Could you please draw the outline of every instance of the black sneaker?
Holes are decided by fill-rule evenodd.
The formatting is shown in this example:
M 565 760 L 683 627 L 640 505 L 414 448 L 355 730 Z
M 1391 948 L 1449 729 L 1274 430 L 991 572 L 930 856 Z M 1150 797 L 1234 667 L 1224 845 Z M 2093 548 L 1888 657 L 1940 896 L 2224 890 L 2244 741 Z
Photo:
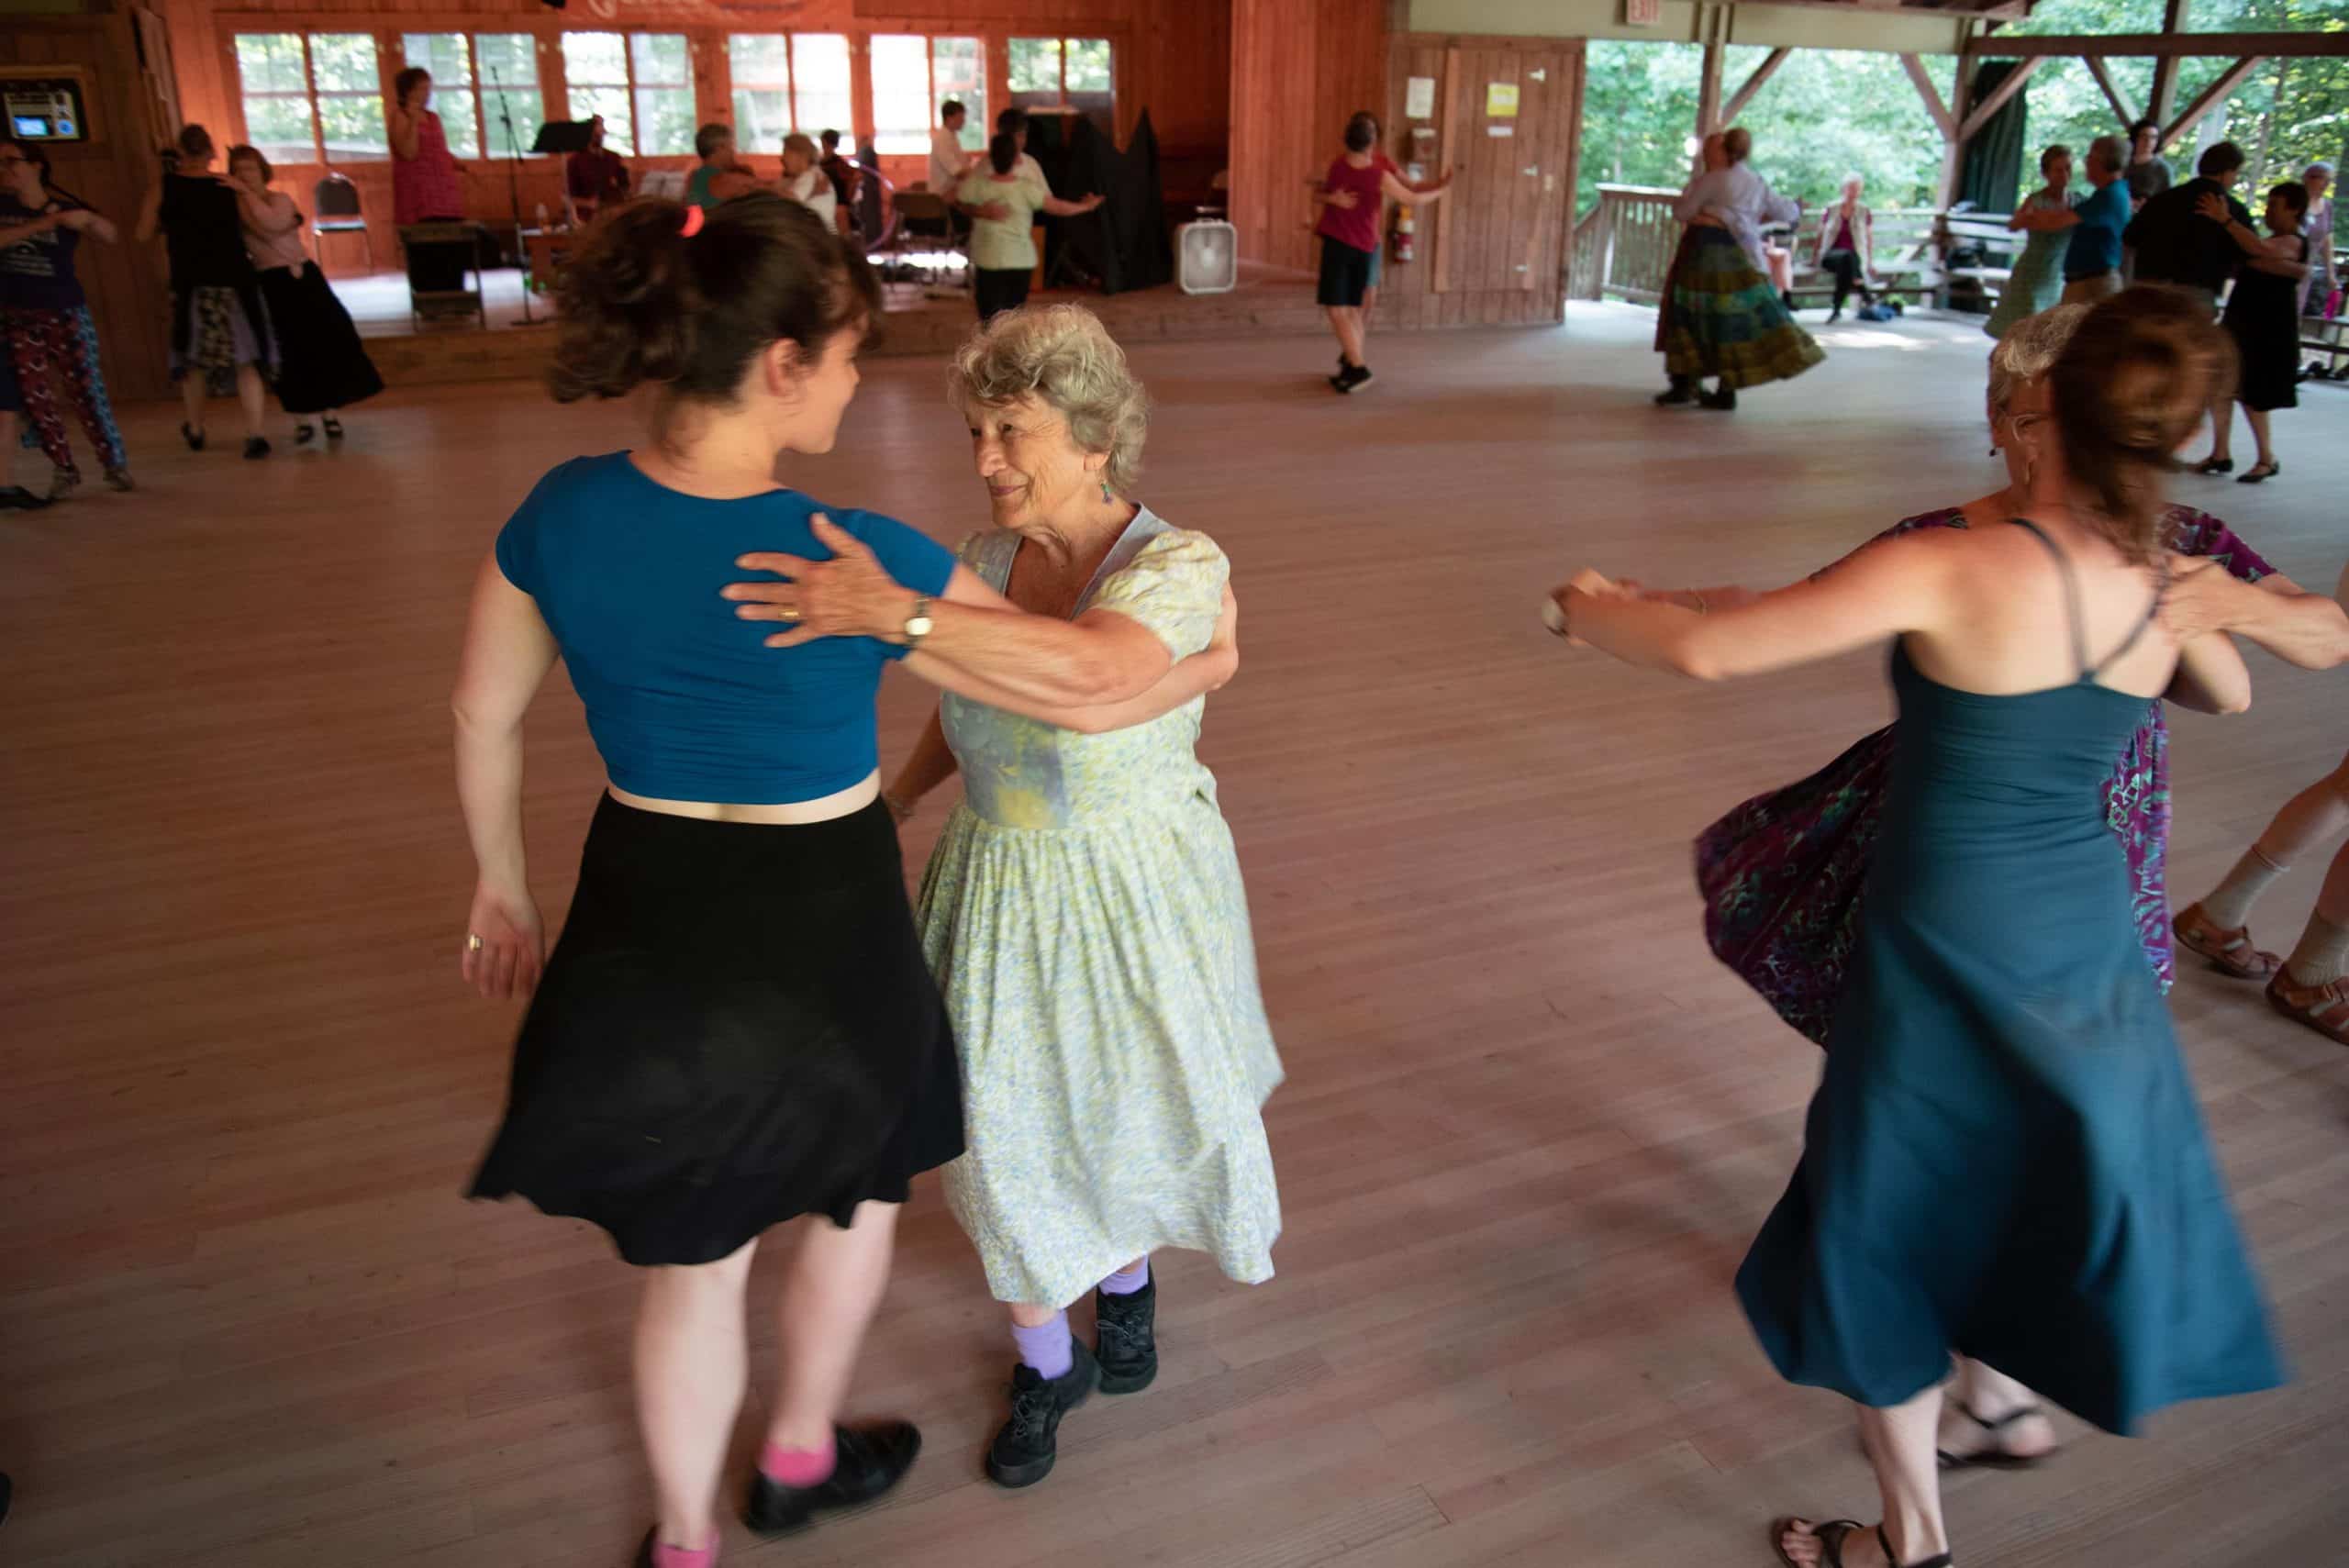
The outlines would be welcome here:
M 1011 1415 L 990 1446 L 985 1465 L 991 1479 L 1006 1488 L 1020 1488 L 1037 1484 L 1048 1476 L 1056 1462 L 1056 1432 L 1063 1416 L 1085 1402 L 1094 1389 L 1098 1368 L 1093 1353 L 1080 1341 L 1072 1340 L 1073 1365 L 1068 1373 L 1049 1382 L 1024 1362 L 1016 1369 L 1011 1392 Z
M 248 462 L 264 459 L 271 454 L 272 445 L 265 438 L 255 436 L 248 439 L 244 444 L 243 456 Z
M 860 1429 L 836 1428 L 837 1462 L 831 1476 L 811 1487 L 794 1487 L 773 1480 L 761 1472 L 754 1474 L 743 1519 L 753 1531 L 769 1537 L 805 1529 L 818 1511 L 857 1507 L 878 1498 L 900 1482 L 915 1462 L 922 1443 L 918 1429 L 910 1423 L 890 1420 Z
M 9 485 L 0 488 L 0 510 L 33 510 L 43 509 L 51 504 L 49 497 L 39 495 L 21 486 Z
M 1700 395 L 1698 400 L 1703 408 L 1720 411 L 1733 411 L 1737 406 L 1737 394 L 1734 388 L 1723 386 L 1716 391 L 1706 392 Z
M 1367 365 L 1353 365 L 1346 369 L 1339 377 L 1339 390 L 1350 394 L 1372 384 L 1375 380 L 1375 374 Z
M 1100 1393 L 1111 1396 L 1137 1393 L 1148 1387 L 1157 1376 L 1158 1360 L 1154 1340 L 1155 1276 L 1139 1291 L 1120 1296 L 1097 1291 L 1097 1338 Z
M 1683 406 L 1694 403 L 1697 398 L 1697 391 L 1694 384 L 1687 379 L 1675 378 L 1665 392 L 1656 395 L 1653 400 L 1656 405 L 1662 406 Z

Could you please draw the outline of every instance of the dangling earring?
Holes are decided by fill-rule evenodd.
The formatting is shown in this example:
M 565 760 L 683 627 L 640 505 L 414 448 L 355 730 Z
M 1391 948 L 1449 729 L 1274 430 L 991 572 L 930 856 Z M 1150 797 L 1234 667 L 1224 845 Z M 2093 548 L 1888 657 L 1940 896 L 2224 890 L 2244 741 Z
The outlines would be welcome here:
M 1100 481 L 1101 497 L 1104 504 L 1109 504 L 1114 498 L 1110 487 L 1105 478 Z

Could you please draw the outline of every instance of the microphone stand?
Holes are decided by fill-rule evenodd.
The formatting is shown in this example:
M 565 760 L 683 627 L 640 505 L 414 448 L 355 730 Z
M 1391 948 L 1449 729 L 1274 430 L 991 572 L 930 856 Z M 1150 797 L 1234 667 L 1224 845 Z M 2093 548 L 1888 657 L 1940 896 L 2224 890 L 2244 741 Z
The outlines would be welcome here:
M 528 242 L 525 235 L 519 185 L 521 155 L 507 95 L 495 66 L 488 70 L 499 102 L 499 115 L 508 144 L 509 155 L 509 189 L 518 261 L 522 276 L 522 324 L 535 325 L 531 310 L 530 296 L 535 281 Z

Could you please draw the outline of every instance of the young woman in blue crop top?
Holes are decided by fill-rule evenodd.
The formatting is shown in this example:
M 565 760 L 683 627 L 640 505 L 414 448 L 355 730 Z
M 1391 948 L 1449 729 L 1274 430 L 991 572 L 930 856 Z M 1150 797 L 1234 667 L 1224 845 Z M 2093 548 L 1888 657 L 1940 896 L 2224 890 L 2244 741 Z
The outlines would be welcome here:
M 1072 622 L 1021 614 L 924 536 L 885 517 L 818 504 L 773 480 L 783 453 L 828 451 L 859 380 L 853 361 L 879 308 L 865 264 L 803 206 L 755 196 L 702 211 L 643 202 L 607 221 L 566 270 L 552 388 L 560 401 L 659 388 L 658 439 L 638 450 L 575 460 L 545 475 L 507 524 L 478 576 L 455 699 L 459 788 L 479 872 L 462 964 L 484 995 L 531 995 L 517 1045 L 507 1112 L 472 1189 L 598 1223 L 647 1277 L 635 1349 L 640 1419 L 662 1516 L 637 1559 L 651 1568 L 706 1568 L 717 1554 L 716 1495 L 746 1380 L 745 1285 L 759 1237 L 776 1222 L 813 1215 L 782 1288 L 781 1375 L 746 1516 L 763 1534 L 797 1529 L 818 1510 L 869 1501 L 905 1475 L 920 1440 L 908 1423 L 835 1426 L 860 1342 L 888 1272 L 895 1218 L 913 1178 L 963 1151 L 956 1051 L 912 925 L 893 820 L 878 795 L 874 692 L 890 662 L 950 690 L 1070 726 L 1173 711 L 1229 673 L 1220 650 L 1178 662 L 1138 620 L 1106 610 Z M 558 656 L 564 662 L 608 772 L 562 936 L 549 957 L 522 856 L 520 719 Z M 903 608 L 894 638 L 829 637 L 778 651 L 720 595 L 745 554 L 877 562 Z

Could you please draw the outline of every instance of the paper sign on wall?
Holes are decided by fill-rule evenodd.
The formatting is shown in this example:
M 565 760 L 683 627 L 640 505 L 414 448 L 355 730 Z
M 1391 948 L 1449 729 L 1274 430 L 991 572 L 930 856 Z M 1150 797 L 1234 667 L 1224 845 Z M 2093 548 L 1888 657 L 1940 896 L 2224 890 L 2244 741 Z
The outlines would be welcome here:
M 1494 138 L 1513 138 L 1515 128 L 1513 125 L 1500 124 L 1487 125 L 1488 136 Z
M 1515 83 L 1488 83 L 1486 112 L 1488 118 L 1513 117 L 1519 114 L 1520 88 Z
M 1426 118 L 1433 117 L 1436 80 L 1431 77 L 1412 76 L 1408 79 L 1405 114 L 1407 118 Z

